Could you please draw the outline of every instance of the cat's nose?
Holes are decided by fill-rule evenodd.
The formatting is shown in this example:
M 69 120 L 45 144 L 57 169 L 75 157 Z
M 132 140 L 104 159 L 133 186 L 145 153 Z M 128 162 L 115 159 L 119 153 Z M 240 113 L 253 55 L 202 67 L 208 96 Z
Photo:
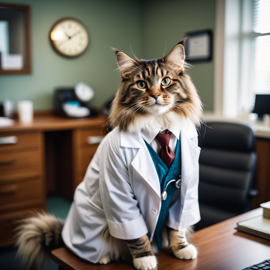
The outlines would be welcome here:
M 155 94 L 153 95 L 149 95 L 152 97 L 157 100 L 157 98 L 161 95 L 159 94 Z

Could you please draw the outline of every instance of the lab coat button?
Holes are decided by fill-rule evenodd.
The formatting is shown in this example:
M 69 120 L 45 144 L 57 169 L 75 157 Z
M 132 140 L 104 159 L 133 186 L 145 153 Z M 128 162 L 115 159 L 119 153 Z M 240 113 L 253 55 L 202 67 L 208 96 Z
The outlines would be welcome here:
M 152 209 L 153 213 L 157 215 L 158 211 L 156 209 Z

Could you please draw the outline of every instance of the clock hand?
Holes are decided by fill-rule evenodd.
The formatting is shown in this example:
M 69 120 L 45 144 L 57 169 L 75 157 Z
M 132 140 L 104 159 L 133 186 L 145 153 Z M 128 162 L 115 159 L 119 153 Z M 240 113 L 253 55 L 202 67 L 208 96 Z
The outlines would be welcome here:
M 77 35 L 80 31 L 81 30 L 78 31 L 69 37 L 71 38 Z
M 66 42 L 70 40 L 68 39 L 63 41 L 59 43 L 58 42 L 58 46 L 60 46 Z
M 64 34 L 69 38 L 67 39 L 71 39 L 71 35 L 70 37 L 65 31 Z
M 64 32 L 64 33 L 68 38 L 69 39 L 65 40 L 58 44 L 60 46 L 64 43 L 70 40 L 71 38 L 72 40 L 72 36 L 73 37 L 80 33 L 80 30 L 74 33 L 74 34 L 70 36 L 68 35 Z
M 68 38 L 63 41 L 58 40 L 60 41 L 60 43 L 59 41 L 58 46 L 60 46 L 64 43 L 71 39 L 71 35 L 70 37 L 66 32 L 63 31 L 64 35 Z
M 58 44 L 60 46 L 64 43 L 70 40 L 71 38 L 72 40 L 72 37 L 76 36 L 80 31 L 80 30 L 74 33 L 74 34 L 70 36 L 68 35 L 64 32 L 64 33 L 68 38 L 69 39 L 65 40 Z

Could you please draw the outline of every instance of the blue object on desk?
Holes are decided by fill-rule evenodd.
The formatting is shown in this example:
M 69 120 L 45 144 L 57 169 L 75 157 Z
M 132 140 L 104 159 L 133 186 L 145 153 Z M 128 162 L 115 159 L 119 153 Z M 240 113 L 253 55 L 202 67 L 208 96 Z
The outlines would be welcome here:
M 74 100 L 72 101 L 68 101 L 64 103 L 69 106 L 81 107 L 81 105 L 79 101 Z

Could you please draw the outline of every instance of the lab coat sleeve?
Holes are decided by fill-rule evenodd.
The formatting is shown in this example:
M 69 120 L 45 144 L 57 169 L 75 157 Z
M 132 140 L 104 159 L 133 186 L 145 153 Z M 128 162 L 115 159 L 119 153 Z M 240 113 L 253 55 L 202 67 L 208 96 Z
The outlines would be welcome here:
M 102 204 L 108 224 L 109 230 L 112 236 L 116 238 L 128 240 L 129 239 L 136 239 L 148 233 L 147 227 L 143 217 L 138 207 L 138 203 L 135 197 L 129 181 L 128 165 L 124 163 L 123 150 L 114 146 L 114 142 L 109 141 L 108 146 L 104 150 L 103 156 L 100 163 L 100 191 Z

